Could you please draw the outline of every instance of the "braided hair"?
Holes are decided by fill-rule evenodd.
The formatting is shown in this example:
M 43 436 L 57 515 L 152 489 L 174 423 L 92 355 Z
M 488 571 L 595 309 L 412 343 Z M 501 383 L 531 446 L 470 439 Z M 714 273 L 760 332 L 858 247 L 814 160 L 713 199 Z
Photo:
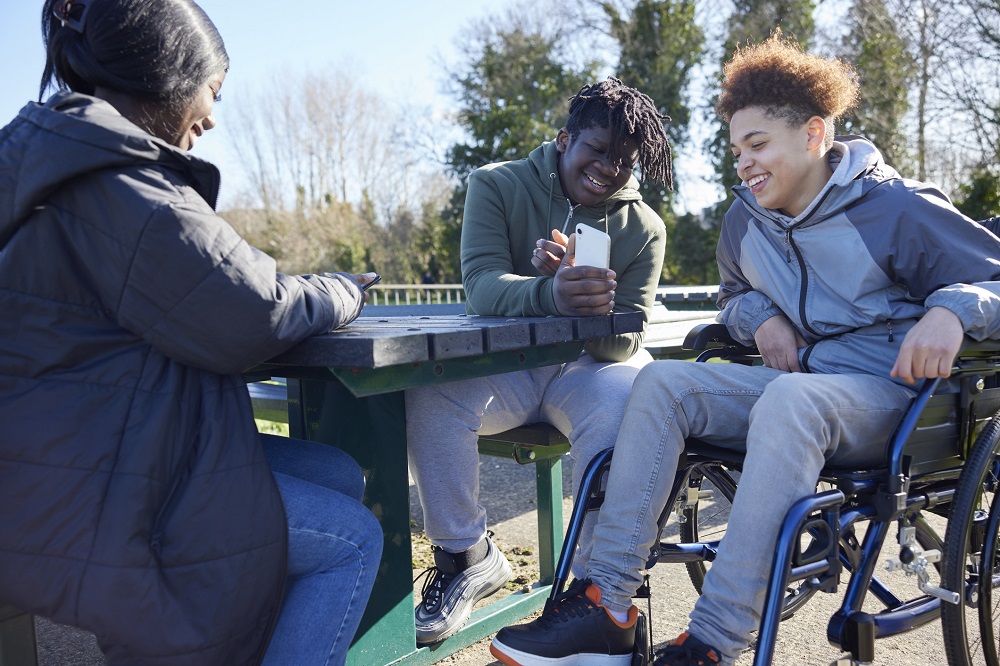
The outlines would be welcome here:
M 673 190 L 672 153 L 663 124 L 671 118 L 660 113 L 650 96 L 626 85 L 613 76 L 604 81 L 585 86 L 570 100 L 569 117 L 565 127 L 573 139 L 580 131 L 597 126 L 611 129 L 612 137 L 608 158 L 613 164 L 622 160 L 622 148 L 626 138 L 634 137 L 638 145 L 642 183 L 652 181 Z

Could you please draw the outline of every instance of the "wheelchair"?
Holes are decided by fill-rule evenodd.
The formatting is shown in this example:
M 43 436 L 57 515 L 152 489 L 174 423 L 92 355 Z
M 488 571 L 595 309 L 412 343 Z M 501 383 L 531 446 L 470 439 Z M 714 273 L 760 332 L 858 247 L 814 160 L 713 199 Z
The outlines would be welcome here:
M 844 573 L 850 574 L 840 607 L 829 620 L 827 637 L 831 644 L 849 654 L 836 664 L 866 664 L 874 659 L 875 639 L 900 634 L 940 619 L 949 666 L 997 665 L 1000 625 L 1000 497 L 994 502 L 1000 471 L 1000 344 L 967 342 L 956 361 L 951 380 L 925 380 L 886 445 L 886 466 L 875 469 L 823 468 L 817 493 L 799 500 L 787 514 L 778 539 L 756 642 L 754 666 L 771 665 L 779 623 L 820 592 L 837 593 Z M 647 569 L 662 563 L 684 563 L 697 592 L 718 549 L 727 514 L 738 485 L 742 459 L 739 453 L 694 439 L 687 441 L 669 499 L 659 518 L 660 536 L 647 561 Z M 549 601 L 554 601 L 566 584 L 585 513 L 601 507 L 612 448 L 596 456 L 584 473 L 554 577 Z M 735 344 L 722 324 L 709 324 L 694 328 L 685 339 L 684 348 L 701 352 L 698 361 L 713 359 L 750 365 L 759 359 L 754 349 Z M 888 571 L 903 571 L 916 582 L 913 598 L 903 598 L 875 574 L 884 547 L 889 554 Z M 651 664 L 653 643 L 646 615 L 640 612 L 633 666 Z M 677 541 L 662 538 L 667 521 L 675 513 L 680 526 Z M 864 612 L 861 607 L 869 597 L 878 602 L 878 612 Z M 648 578 L 635 598 L 649 598 Z M 943 539 L 932 523 L 947 525 Z M 885 542 L 894 530 L 898 547 Z

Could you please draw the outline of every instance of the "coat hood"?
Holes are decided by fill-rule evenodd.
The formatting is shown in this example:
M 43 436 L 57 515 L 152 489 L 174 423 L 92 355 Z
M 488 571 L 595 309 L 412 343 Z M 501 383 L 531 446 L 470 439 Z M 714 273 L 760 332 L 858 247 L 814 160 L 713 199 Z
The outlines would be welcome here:
M 28 103 L 14 120 L 0 131 L 0 248 L 36 207 L 42 205 L 54 191 L 75 178 L 98 170 L 139 166 L 149 164 L 185 173 L 192 186 L 213 208 L 218 197 L 219 173 L 215 167 L 147 133 L 119 114 L 113 106 L 98 98 L 71 92 L 54 94 L 45 104 Z

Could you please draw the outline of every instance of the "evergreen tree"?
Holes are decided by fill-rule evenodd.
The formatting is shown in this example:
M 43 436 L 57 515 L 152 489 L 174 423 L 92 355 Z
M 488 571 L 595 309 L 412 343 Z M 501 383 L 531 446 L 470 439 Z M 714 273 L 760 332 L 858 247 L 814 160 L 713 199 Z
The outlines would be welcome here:
M 454 174 L 463 179 L 473 170 L 488 163 L 522 158 L 544 141 L 555 139 L 555 133 L 567 116 L 569 98 L 596 77 L 597 64 L 592 62 L 579 69 L 574 69 L 559 60 L 563 38 L 559 33 L 545 34 L 523 25 L 500 27 L 484 24 L 470 47 L 465 70 L 451 75 L 459 105 L 458 123 L 470 135 L 470 141 L 458 143 L 448 153 L 448 163 Z
M 842 126 L 837 128 L 839 133 L 857 134 L 872 140 L 880 149 L 887 163 L 904 172 L 909 170 L 909 159 L 907 153 L 907 137 L 901 129 L 901 124 L 909 108 L 908 87 L 912 73 L 913 62 L 907 50 L 905 41 L 898 32 L 896 23 L 883 0 L 855 0 L 848 14 L 850 29 L 843 42 L 843 58 L 856 66 L 860 82 L 860 104 L 844 118 Z
M 661 113 L 670 117 L 665 127 L 668 136 L 674 146 L 681 145 L 687 138 L 692 115 L 686 92 L 693 68 L 700 64 L 704 54 L 705 33 L 695 22 L 695 0 L 638 0 L 627 16 L 609 3 L 604 3 L 602 7 L 609 21 L 609 31 L 620 47 L 620 57 L 616 74 L 623 82 L 648 94 L 659 106 Z M 671 207 L 671 194 L 661 187 L 644 184 L 641 189 L 644 201 L 665 217 Z
M 783 34 L 796 40 L 803 48 L 807 48 L 815 30 L 813 15 L 816 0 L 736 0 L 728 23 L 729 27 L 723 50 L 723 63 L 729 60 L 737 47 L 764 40 L 779 28 Z M 730 188 L 740 183 L 735 168 L 730 147 L 729 128 L 716 118 L 718 129 L 709 147 L 709 153 L 727 197 L 709 212 L 709 218 L 713 224 L 719 224 L 725 212 L 733 200 Z

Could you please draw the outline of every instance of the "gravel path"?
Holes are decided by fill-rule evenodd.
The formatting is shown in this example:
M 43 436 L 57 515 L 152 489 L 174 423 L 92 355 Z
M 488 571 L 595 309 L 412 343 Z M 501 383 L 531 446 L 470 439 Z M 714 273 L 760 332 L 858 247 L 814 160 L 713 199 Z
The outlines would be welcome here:
M 481 457 L 482 497 L 489 513 L 496 540 L 515 566 L 515 576 L 537 577 L 536 523 L 533 466 L 520 466 L 512 461 Z M 780 626 L 773 666 L 827 666 L 843 655 L 825 639 L 827 620 L 839 605 L 839 594 L 817 594 L 801 611 Z M 653 638 L 659 645 L 685 629 L 687 616 L 697 595 L 682 566 L 662 564 L 651 569 L 653 597 Z M 38 619 L 39 666 L 101 666 L 105 663 L 91 634 Z M 876 658 L 872 666 L 924 666 L 946 664 L 939 623 L 933 623 L 904 635 L 876 642 Z M 488 652 L 489 641 L 485 640 L 439 662 L 451 666 L 501 666 Z M 422 521 L 415 491 L 411 485 L 411 513 L 415 534 L 415 561 L 419 569 L 429 561 L 429 547 L 420 532 Z M 898 582 L 912 596 L 916 593 L 915 580 L 897 573 Z M 737 662 L 737 666 L 751 666 L 754 652 L 748 651 Z M 569 469 L 571 462 L 567 459 L 564 469 L 564 489 L 570 489 Z M 564 500 L 564 516 L 568 519 L 572 506 L 571 497 Z

